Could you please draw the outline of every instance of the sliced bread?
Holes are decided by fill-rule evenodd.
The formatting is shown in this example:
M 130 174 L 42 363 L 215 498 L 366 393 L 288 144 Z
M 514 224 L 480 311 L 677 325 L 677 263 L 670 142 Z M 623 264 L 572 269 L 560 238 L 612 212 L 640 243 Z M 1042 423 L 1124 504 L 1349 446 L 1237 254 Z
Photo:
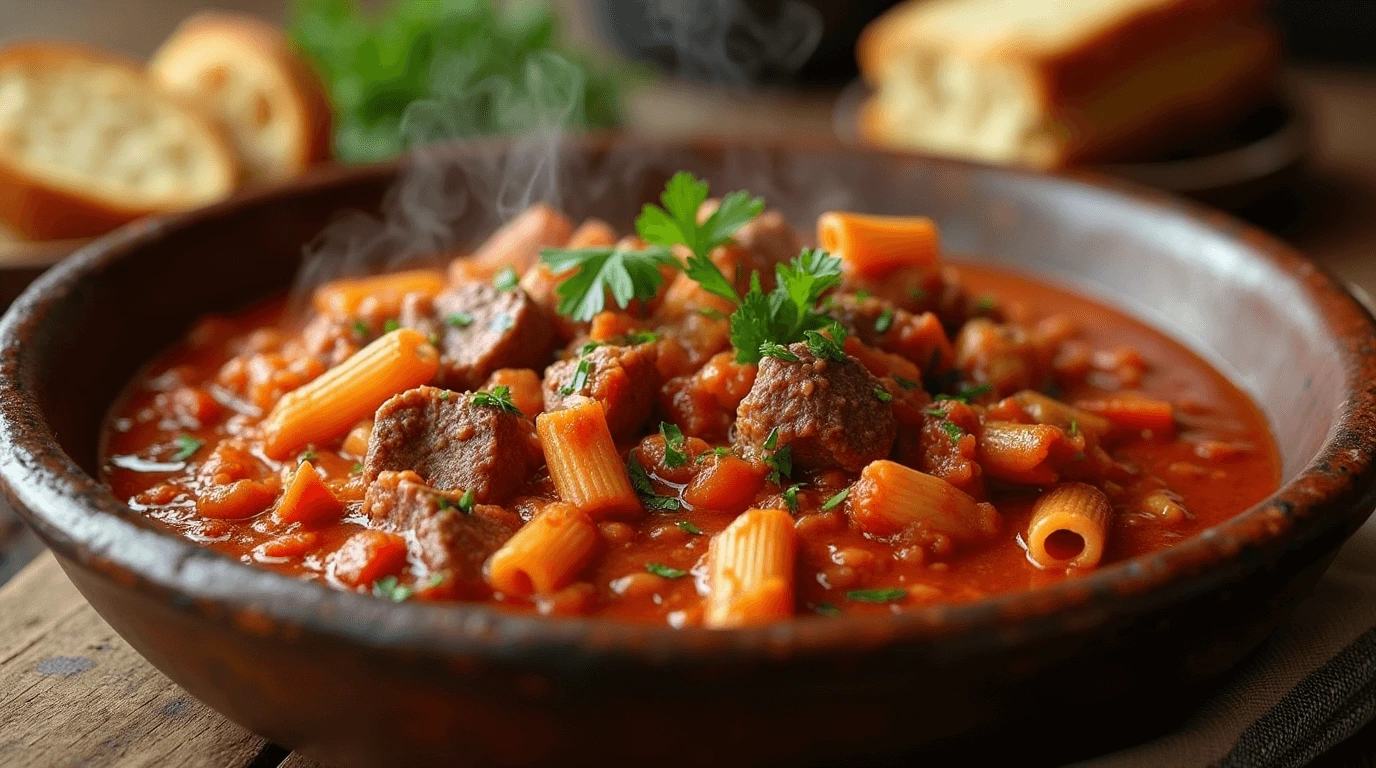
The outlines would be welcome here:
M 247 182 L 270 182 L 292 177 L 329 155 L 330 111 L 321 82 L 312 69 L 296 53 L 281 31 L 257 18 L 218 12 L 204 12 L 187 19 L 156 53 L 148 67 L 153 78 L 170 91 L 202 102 L 220 121 L 233 139 Z
M 138 63 L 77 45 L 32 43 L 0 48 L 0 223 L 24 239 L 38 240 L 92 236 L 144 215 L 191 207 L 219 199 L 234 190 L 238 169 L 229 144 L 209 120 L 151 83 Z

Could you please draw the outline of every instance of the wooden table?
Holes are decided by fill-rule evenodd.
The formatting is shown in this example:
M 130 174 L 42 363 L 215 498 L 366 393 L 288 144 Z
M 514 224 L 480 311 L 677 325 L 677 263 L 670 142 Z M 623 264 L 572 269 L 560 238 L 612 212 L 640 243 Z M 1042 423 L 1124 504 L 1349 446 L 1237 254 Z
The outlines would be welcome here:
M 153 669 L 101 620 L 68 582 L 50 555 L 43 554 L 0 589 L 0 765 L 197 766 L 256 768 L 305 768 L 313 763 L 265 741 L 209 710 Z M 1376 75 L 1304 71 L 1293 76 L 1294 88 L 1309 108 L 1315 127 L 1314 163 L 1306 210 L 1281 231 L 1322 264 L 1376 295 L 1376 138 Z M 644 128 L 661 131 L 828 133 L 831 129 L 831 94 L 743 100 L 696 92 L 652 93 L 632 106 L 631 117 Z M 1351 766 L 1376 764 L 1376 728 L 1370 727 L 1314 765 Z M 0 583 L 37 547 L 31 538 L 0 521 Z M 664 108 L 677 105 L 676 113 L 711 114 L 710 123 L 664 122 Z

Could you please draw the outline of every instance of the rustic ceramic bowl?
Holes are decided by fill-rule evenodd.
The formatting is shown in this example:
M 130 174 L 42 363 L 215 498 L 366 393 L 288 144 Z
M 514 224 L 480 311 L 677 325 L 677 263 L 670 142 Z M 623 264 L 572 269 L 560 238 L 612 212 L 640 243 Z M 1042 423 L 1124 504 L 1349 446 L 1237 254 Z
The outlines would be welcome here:
M 421 165 L 461 240 L 475 241 L 491 226 L 492 179 L 541 166 L 574 219 L 594 213 L 623 226 L 675 169 L 689 169 L 710 178 L 715 190 L 748 186 L 799 222 L 843 205 L 880 213 L 929 213 L 939 221 L 946 246 L 1077 286 L 1149 320 L 1210 358 L 1248 390 L 1268 415 L 1283 454 L 1283 487 L 1255 509 L 1169 549 L 1117 564 L 1082 578 L 968 605 L 929 607 L 888 618 L 802 618 L 762 629 L 678 631 L 589 619 L 544 620 L 478 605 L 395 604 L 292 579 L 244 564 L 163 531 L 114 497 L 93 478 L 102 416 L 136 369 L 204 312 L 230 310 L 285 289 L 303 246 L 343 209 L 376 210 L 399 170 L 390 164 L 335 172 L 191 213 L 132 225 L 84 249 L 36 282 L 0 323 L 0 472 L 15 508 L 39 532 L 92 606 L 151 662 L 198 698 L 254 732 L 334 766 L 870 763 L 924 756 L 970 760 L 1002 755 L 1023 764 L 1070 759 L 1160 732 L 1267 635 L 1323 571 L 1375 503 L 1376 379 L 1373 318 L 1326 273 L 1262 233 L 1192 206 L 1095 179 L 1055 177 L 833 147 L 689 143 L 666 146 L 598 139 L 506 163 L 497 144 L 456 149 L 445 156 L 458 167 L 433 186 L 435 158 Z

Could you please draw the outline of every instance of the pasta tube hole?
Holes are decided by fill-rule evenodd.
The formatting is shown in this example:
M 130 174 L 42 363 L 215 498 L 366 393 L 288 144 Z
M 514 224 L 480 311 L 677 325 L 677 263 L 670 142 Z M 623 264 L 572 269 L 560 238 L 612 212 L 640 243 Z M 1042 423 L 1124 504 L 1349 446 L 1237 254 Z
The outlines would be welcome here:
M 1044 547 L 1047 555 L 1056 560 L 1069 561 L 1079 556 L 1085 550 L 1085 539 L 1080 533 L 1067 529 L 1060 529 L 1051 533 L 1045 541 Z

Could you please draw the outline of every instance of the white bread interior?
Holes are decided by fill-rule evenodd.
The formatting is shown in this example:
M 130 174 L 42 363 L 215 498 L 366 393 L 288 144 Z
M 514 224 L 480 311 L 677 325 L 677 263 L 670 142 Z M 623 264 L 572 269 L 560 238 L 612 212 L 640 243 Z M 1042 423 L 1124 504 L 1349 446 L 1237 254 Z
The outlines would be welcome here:
M 247 182 L 271 182 L 293 177 L 329 154 L 329 110 L 322 86 L 307 64 L 299 58 L 282 32 L 268 23 L 251 17 L 206 11 L 186 20 L 155 54 L 148 67 L 152 77 L 168 90 L 201 103 L 220 121 L 233 140 Z
M 227 145 L 214 127 L 191 109 L 152 85 L 137 64 L 81 47 L 52 44 L 18 45 L 0 52 L 0 220 L 24 238 L 39 239 L 92 235 L 141 215 L 196 206 L 225 196 L 236 186 L 236 165 Z

